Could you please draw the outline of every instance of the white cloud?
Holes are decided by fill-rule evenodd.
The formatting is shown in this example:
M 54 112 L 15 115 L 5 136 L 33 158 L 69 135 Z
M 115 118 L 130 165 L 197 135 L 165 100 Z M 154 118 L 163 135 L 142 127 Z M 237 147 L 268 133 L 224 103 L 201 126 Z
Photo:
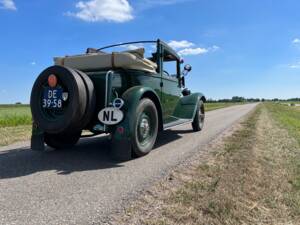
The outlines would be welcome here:
M 34 61 L 30 63 L 33 67 L 34 66 L 36 65 L 36 62 Z
M 178 51 L 178 54 L 182 56 L 196 55 L 200 55 L 205 54 L 209 52 L 214 52 L 219 50 L 220 48 L 219 46 L 213 45 L 212 47 L 206 48 L 197 47 L 195 44 L 189 41 L 185 40 L 179 41 L 173 40 L 168 43 L 169 46 Z
M 294 44 L 299 44 L 300 43 L 300 39 L 299 38 L 295 38 L 292 42 Z
M 297 62 L 293 64 L 288 65 L 289 68 L 294 69 L 299 69 L 300 67 L 300 61 L 298 62 Z
M 141 48 L 144 48 L 144 45 L 142 44 L 129 44 L 127 45 L 121 46 L 129 50 L 133 50 Z
M 88 1 L 80 1 L 75 5 L 79 12 L 68 12 L 67 15 L 76 17 L 84 21 L 91 22 L 97 22 L 108 21 L 120 23 L 129 21 L 134 18 L 133 13 L 132 15 L 133 10 L 131 6 L 127 0 L 90 0 Z
M 13 0 L 0 0 L 1 9 L 2 8 L 10 10 L 17 10 L 16 6 Z
M 200 48 L 186 48 L 179 51 L 178 54 L 182 56 L 195 55 L 199 55 L 208 53 L 209 51 L 208 49 L 202 48 L 198 47 Z
M 188 48 L 193 47 L 195 44 L 186 40 L 178 41 L 173 40 L 171 41 L 167 44 L 171 47 L 175 49 Z
M 214 52 L 219 50 L 221 48 L 218 46 L 214 45 L 208 49 L 210 50 L 208 51 Z

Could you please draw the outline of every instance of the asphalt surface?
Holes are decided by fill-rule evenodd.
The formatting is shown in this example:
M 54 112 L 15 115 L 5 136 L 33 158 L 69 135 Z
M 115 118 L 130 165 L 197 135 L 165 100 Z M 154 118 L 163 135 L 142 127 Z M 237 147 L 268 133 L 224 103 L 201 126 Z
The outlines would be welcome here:
M 147 156 L 123 163 L 116 163 L 108 157 L 108 148 L 109 142 L 107 137 L 103 136 L 84 139 L 73 149 L 61 151 L 33 152 L 28 147 L 14 146 L 0 148 L 0 224 L 26 224 L 30 225 L 73 224 L 102 224 L 109 215 L 127 204 L 130 199 L 165 175 L 173 168 L 199 152 L 203 147 L 209 143 L 254 108 L 256 104 L 243 105 L 230 107 L 213 111 L 207 113 L 204 131 L 196 133 L 192 132 L 191 125 L 183 125 L 164 132 L 160 134 L 155 149 Z

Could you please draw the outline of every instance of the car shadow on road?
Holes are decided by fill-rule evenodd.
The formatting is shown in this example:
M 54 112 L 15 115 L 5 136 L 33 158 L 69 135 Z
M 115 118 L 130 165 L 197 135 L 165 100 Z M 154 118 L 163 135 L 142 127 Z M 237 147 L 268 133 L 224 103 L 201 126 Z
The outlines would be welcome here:
M 123 166 L 118 162 L 113 160 L 109 157 L 108 151 L 109 147 L 109 142 L 108 138 L 104 136 L 101 136 L 96 138 L 89 138 L 81 140 L 79 144 L 70 149 L 59 150 L 55 151 L 48 149 L 44 152 L 35 152 L 28 148 L 14 149 L 0 152 L 0 179 L 11 178 L 29 175 L 37 172 L 54 170 L 61 175 L 68 174 L 75 172 L 90 170 L 107 169 Z
M 183 138 L 181 137 L 183 136 L 179 135 L 181 131 L 179 129 L 178 131 L 172 130 L 166 130 L 164 131 L 159 133 L 157 139 L 156 143 L 154 147 L 154 150 L 163 146 L 169 143 L 178 139 Z
M 59 175 L 66 175 L 75 172 L 104 169 L 123 167 L 125 163 L 121 163 L 112 159 L 109 154 L 109 146 L 110 142 L 107 136 L 97 136 L 99 137 L 87 138 L 82 139 L 79 144 L 70 149 L 59 150 L 55 151 L 49 148 L 44 152 L 39 152 L 33 151 L 29 148 L 25 148 L 13 149 L 5 151 L 0 151 L 0 179 L 12 178 L 30 175 L 38 172 L 47 171 L 54 171 Z M 160 147 L 169 143 L 182 137 L 179 134 L 183 131 L 177 131 L 167 130 L 159 134 L 156 144 L 154 148 L 156 150 Z

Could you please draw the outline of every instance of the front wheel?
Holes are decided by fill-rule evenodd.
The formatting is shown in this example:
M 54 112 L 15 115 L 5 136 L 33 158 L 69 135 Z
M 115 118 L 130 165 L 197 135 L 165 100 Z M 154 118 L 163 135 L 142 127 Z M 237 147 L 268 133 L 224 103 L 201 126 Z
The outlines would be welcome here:
M 198 104 L 194 118 L 192 124 L 193 131 L 198 132 L 196 131 L 201 131 L 203 129 L 205 117 L 205 110 L 203 101 L 200 100 Z
M 134 129 L 132 133 L 132 146 L 134 155 L 138 156 L 143 156 L 149 153 L 152 149 L 156 141 L 157 136 L 158 132 L 158 115 L 156 107 L 154 103 L 150 99 L 146 98 L 140 101 L 138 106 L 136 110 L 135 120 L 133 126 Z
M 79 132 L 66 133 L 54 134 L 45 133 L 44 140 L 47 145 L 55 149 L 61 149 L 73 147 L 79 140 L 81 136 L 81 131 L 77 131 Z

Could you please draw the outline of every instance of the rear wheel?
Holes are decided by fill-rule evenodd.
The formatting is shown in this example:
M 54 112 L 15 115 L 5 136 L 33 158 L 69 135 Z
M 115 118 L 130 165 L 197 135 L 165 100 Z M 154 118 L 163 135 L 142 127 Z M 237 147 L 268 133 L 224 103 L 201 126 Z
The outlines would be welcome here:
M 200 100 L 198 105 L 197 108 L 194 119 L 193 120 L 192 125 L 193 131 L 198 132 L 196 131 L 201 131 L 203 129 L 205 117 L 205 110 L 204 106 L 203 101 Z
M 149 153 L 152 149 L 156 141 L 158 130 L 158 115 L 156 107 L 154 103 L 150 99 L 146 98 L 140 101 L 138 106 L 136 110 L 135 120 L 133 126 L 134 129 L 132 133 L 132 142 L 133 154 L 136 156 L 143 156 Z
M 79 132 L 65 133 L 57 134 L 53 134 L 45 133 L 44 138 L 45 143 L 50 147 L 51 147 L 55 149 L 61 149 L 73 147 L 79 140 L 81 136 L 81 131 L 77 131 Z

